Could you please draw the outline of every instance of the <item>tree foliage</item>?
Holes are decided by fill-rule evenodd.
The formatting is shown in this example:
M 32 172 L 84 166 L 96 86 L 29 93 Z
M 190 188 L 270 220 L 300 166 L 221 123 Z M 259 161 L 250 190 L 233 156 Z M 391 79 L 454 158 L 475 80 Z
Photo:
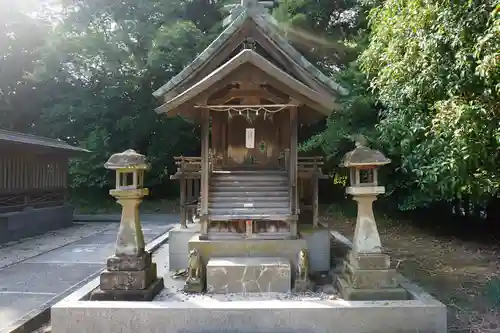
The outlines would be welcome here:
M 77 188 L 94 187 L 108 187 L 112 177 L 102 166 L 111 153 L 131 148 L 147 155 L 152 163 L 152 169 L 148 174 L 147 183 L 160 191 L 172 166 L 174 155 L 194 153 L 199 148 L 197 129 L 182 120 L 159 117 L 153 111 L 158 103 L 152 96 L 152 92 L 176 74 L 203 49 L 212 38 L 220 18 L 218 8 L 213 4 L 201 0 L 188 3 L 145 0 L 109 1 L 65 1 L 62 23 L 58 25 L 45 49 L 42 67 L 38 68 L 35 77 L 41 82 L 57 81 L 59 91 L 43 110 L 39 128 L 40 134 L 64 138 L 92 150 L 93 154 L 89 158 L 76 160 L 72 166 L 73 186 Z
M 401 194 L 401 209 L 412 209 L 438 201 L 466 200 L 478 205 L 485 205 L 492 196 L 496 196 L 499 185 L 499 134 L 500 109 L 498 72 L 499 64 L 500 37 L 498 33 L 499 9 L 492 1 L 451 2 L 447 1 L 397 1 L 388 0 L 370 12 L 370 42 L 360 59 L 362 68 L 369 76 L 371 85 L 384 107 L 382 119 L 377 126 L 381 146 L 397 163 L 397 177 L 391 185 L 396 193 Z
M 492 0 L 449 1 L 413 0 L 280 0 L 273 13 L 285 35 L 305 56 L 349 90 L 350 94 L 341 98 L 342 111 L 333 113 L 326 122 L 303 130 L 305 138 L 314 135 L 300 144 L 303 150 L 322 150 L 330 159 L 330 167 L 335 172 L 343 154 L 353 148 L 352 136 L 364 133 L 372 146 L 385 152 L 394 162 L 384 170 L 390 176 L 384 181 L 400 209 L 410 210 L 446 202 L 458 203 L 466 210 L 494 205 L 500 183 L 499 155 L 500 129 L 500 7 Z M 113 176 L 101 166 L 111 153 L 131 148 L 147 155 L 153 164 L 146 183 L 159 196 L 170 189 L 167 176 L 173 166 L 173 156 L 199 153 L 199 130 L 183 120 L 158 117 L 153 111 L 158 102 L 152 96 L 152 92 L 175 75 L 220 33 L 225 1 L 95 0 L 62 0 L 60 10 L 50 11 L 45 1 L 36 1 L 39 15 L 33 15 L 33 6 L 9 6 L 0 13 L 0 127 L 59 138 L 92 150 L 91 154 L 72 163 L 72 186 L 76 189 L 107 188 Z

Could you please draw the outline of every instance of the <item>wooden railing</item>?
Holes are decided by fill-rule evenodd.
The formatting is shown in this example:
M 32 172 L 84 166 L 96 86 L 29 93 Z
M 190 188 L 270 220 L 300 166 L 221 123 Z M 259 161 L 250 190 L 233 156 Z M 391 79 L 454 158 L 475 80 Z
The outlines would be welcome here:
M 181 156 L 179 157 L 174 157 L 175 161 L 175 163 L 177 166 L 177 172 L 182 173 L 195 172 L 199 172 L 201 171 L 202 159 L 201 157 L 187 157 Z
M 18 211 L 27 207 L 38 208 L 48 207 L 62 205 L 65 203 L 66 192 L 66 188 L 52 188 L 50 189 L 36 189 L 15 193 L 0 193 L 0 213 Z
M 298 157 L 298 165 L 297 167 L 299 172 L 321 173 L 322 171 L 321 169 L 324 163 L 323 158 L 322 156 L 315 156 L 313 157 Z

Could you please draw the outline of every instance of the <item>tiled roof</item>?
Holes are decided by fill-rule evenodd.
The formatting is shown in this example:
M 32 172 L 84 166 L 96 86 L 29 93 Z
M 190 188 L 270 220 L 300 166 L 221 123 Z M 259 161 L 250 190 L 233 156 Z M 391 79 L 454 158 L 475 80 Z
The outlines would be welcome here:
M 73 146 L 61 140 L 54 139 L 38 136 L 5 130 L 0 129 L 0 141 L 9 142 L 13 142 L 22 144 L 39 146 L 51 148 L 56 149 L 61 151 L 74 152 L 90 152 L 83 148 Z
M 245 22 L 249 19 L 253 21 L 259 29 L 265 33 L 267 37 L 271 39 L 283 54 L 287 57 L 292 60 L 295 65 L 302 68 L 319 82 L 330 90 L 342 95 L 347 94 L 347 90 L 341 86 L 332 79 L 326 76 L 297 51 L 278 31 L 275 20 L 268 13 L 258 12 L 244 8 L 239 7 L 236 13 L 237 15 L 220 35 L 186 67 L 182 71 L 152 94 L 156 97 L 161 97 L 174 89 L 187 79 L 200 68 L 214 57 L 224 46 L 231 36 L 238 32 Z

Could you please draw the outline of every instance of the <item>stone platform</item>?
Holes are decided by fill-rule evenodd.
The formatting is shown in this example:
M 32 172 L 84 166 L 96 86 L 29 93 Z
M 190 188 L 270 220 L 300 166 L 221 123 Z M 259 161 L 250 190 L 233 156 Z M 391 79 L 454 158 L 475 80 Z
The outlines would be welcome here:
M 283 258 L 253 257 L 229 257 L 225 258 L 213 258 L 209 260 L 206 269 L 207 292 L 216 294 L 239 293 L 249 293 L 278 292 L 283 293 L 290 292 L 291 288 L 291 269 L 290 260 Z
M 196 249 L 198 250 L 205 266 L 210 258 L 221 257 L 263 257 L 284 258 L 290 261 L 295 268 L 299 251 L 303 248 L 307 248 L 307 241 L 304 239 L 285 239 L 277 240 L 251 239 L 229 239 L 207 240 L 201 240 L 199 235 L 194 235 L 189 241 L 188 246 L 189 250 Z
M 171 279 L 168 266 L 168 243 L 155 253 L 153 260 L 157 263 L 159 276 L 164 276 L 165 288 L 152 302 L 110 302 L 88 301 L 88 296 L 99 284 L 98 278 L 52 307 L 51 311 L 52 333 L 67 333 L 80 332 L 95 333 L 110 332 L 133 333 L 139 332 L 158 333 L 213 333 L 217 332 L 244 333 L 330 333 L 334 332 L 349 333 L 425 333 L 445 333 L 447 328 L 446 307 L 431 296 L 399 275 L 395 277 L 398 282 L 410 295 L 411 299 L 406 301 L 345 301 L 338 296 L 319 293 L 296 294 L 292 293 L 234 294 L 187 294 L 182 292 L 184 281 Z

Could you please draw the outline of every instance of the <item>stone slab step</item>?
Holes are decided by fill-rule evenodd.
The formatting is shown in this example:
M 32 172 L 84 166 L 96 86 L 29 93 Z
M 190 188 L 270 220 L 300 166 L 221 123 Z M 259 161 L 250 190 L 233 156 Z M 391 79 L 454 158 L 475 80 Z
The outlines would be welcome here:
M 208 262 L 206 267 L 207 277 L 206 275 L 207 291 L 210 293 L 222 294 L 231 293 L 262 293 L 271 292 L 286 293 L 291 291 L 291 265 L 290 260 L 283 258 L 255 257 L 222 257 L 220 258 L 211 258 Z

